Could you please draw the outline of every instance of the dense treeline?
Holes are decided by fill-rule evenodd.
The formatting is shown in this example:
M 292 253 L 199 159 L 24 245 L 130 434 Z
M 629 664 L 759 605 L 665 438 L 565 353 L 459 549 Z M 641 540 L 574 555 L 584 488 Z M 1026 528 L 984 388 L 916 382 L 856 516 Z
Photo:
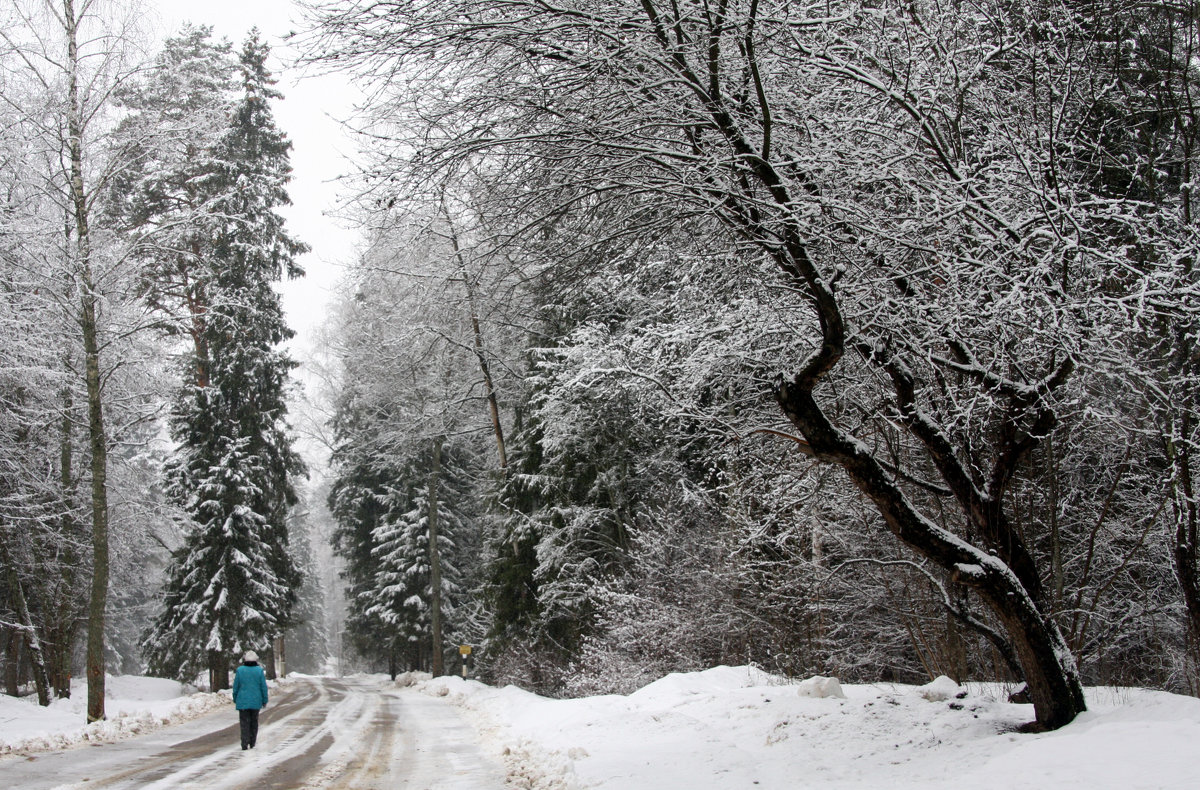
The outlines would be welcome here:
M 274 79 L 267 67 L 268 49 L 254 32 L 239 53 L 205 29 L 187 26 L 148 57 L 131 11 L 99 0 L 19 0 L 0 11 L 0 426 L 0 646 L 6 693 L 16 695 L 32 684 L 42 704 L 71 694 L 70 677 L 87 674 L 89 722 L 104 718 L 105 672 L 153 671 L 192 682 L 204 668 L 218 689 L 241 651 L 250 646 L 269 655 L 273 640 L 320 617 L 320 591 L 302 585 L 302 565 L 311 566 L 305 521 L 293 513 L 295 479 L 303 470 L 286 423 L 288 374 L 295 365 L 279 347 L 290 336 L 274 285 L 282 277 L 302 274 L 294 259 L 308 249 L 288 234 L 277 208 L 288 203 L 289 141 L 273 122 Z M 305 636 L 317 657 L 305 656 L 315 670 L 325 658 L 320 633 Z M 289 546 L 289 531 L 297 532 L 300 552 Z
M 785 673 L 830 672 L 852 679 L 999 678 L 1026 681 L 1040 727 L 1062 726 L 1085 707 L 1080 683 L 1130 683 L 1197 691 L 1197 513 L 1191 455 L 1196 439 L 1194 207 L 1196 36 L 1189 3 L 935 3 L 653 2 L 421 2 L 316 4 L 313 58 L 356 70 L 373 88 L 358 122 L 367 142 L 359 202 L 374 236 L 350 279 L 335 331 L 342 376 L 336 402 L 337 513 L 360 648 L 402 665 L 435 667 L 459 638 L 473 644 L 483 674 L 557 693 L 623 689 L 664 671 L 748 660 Z

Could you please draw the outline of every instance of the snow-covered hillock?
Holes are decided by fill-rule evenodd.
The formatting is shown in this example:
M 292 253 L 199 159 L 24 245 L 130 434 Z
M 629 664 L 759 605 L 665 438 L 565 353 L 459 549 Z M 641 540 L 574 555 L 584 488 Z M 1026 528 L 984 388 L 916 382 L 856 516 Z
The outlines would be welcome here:
M 1088 689 L 1089 711 L 1068 727 L 1048 734 L 1018 734 L 1017 727 L 1033 719 L 1032 706 L 1007 703 L 1007 689 L 998 685 L 958 685 L 944 677 L 925 686 L 837 684 L 835 679 L 795 684 L 751 668 L 720 667 L 706 672 L 670 675 L 630 695 L 561 700 L 546 699 L 512 687 L 498 689 L 455 678 L 409 679 L 420 692 L 445 697 L 465 708 L 486 741 L 508 766 L 511 787 L 545 790 L 604 788 L 611 790 L 773 788 L 780 790 L 872 788 L 1007 790 L 1016 787 L 1050 786 L 1060 790 L 1177 789 L 1200 787 L 1200 762 L 1193 757 L 1200 738 L 1200 699 L 1138 689 Z

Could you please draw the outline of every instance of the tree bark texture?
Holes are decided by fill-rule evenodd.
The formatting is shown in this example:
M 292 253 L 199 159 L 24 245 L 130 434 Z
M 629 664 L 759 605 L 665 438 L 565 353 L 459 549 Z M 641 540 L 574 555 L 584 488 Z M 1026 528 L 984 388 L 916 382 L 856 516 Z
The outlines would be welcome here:
M 208 656 L 208 670 L 210 691 L 220 691 L 229 688 L 229 670 L 228 663 L 225 656 L 219 651 L 209 651 Z
M 17 697 L 20 693 L 20 677 L 21 647 L 23 643 L 23 635 L 20 629 L 9 627 L 5 629 L 6 633 L 4 678 L 5 682 L 5 692 L 8 696 Z
M 59 554 L 58 561 L 62 571 L 53 591 L 51 610 L 47 612 L 47 639 L 49 643 L 49 673 L 55 696 L 59 698 L 70 698 L 71 663 L 80 615 L 76 587 L 79 576 L 80 559 L 75 538 L 78 528 L 73 509 L 76 494 L 74 475 L 74 443 L 72 433 L 73 398 L 69 386 L 63 389 L 63 414 L 60 439 L 60 484 L 63 513 L 61 519 L 62 535 L 67 538 L 57 550 Z
M 23 585 L 13 558 L 6 548 L 0 547 L 0 556 L 8 570 L 8 582 L 32 669 L 39 705 L 45 707 L 50 704 L 50 687 L 46 666 L 46 661 L 41 642 L 31 616 Z
M 453 250 L 458 261 L 466 293 L 472 328 L 474 350 L 484 382 L 489 415 L 497 448 L 498 461 L 502 474 L 507 474 L 508 461 L 505 436 L 501 420 L 497 394 L 490 370 L 477 309 L 474 287 L 451 219 L 443 203 L 443 212 L 450 227 L 450 239 Z
M 470 317 L 472 325 L 475 352 L 484 381 L 486 396 L 489 408 L 489 415 L 497 448 L 499 466 L 502 472 L 506 475 L 508 464 L 505 437 L 501 421 L 497 395 L 486 356 L 480 324 L 470 287 L 468 284 L 468 297 L 471 313 Z
M 62 12 L 67 40 L 68 96 L 67 120 L 70 161 L 70 188 L 75 227 L 74 263 L 80 290 L 80 324 L 85 356 L 85 379 L 88 402 L 88 426 L 91 457 L 92 531 L 93 570 L 89 607 L 87 654 L 86 658 L 88 687 L 87 722 L 105 720 L 105 660 L 104 656 L 106 612 L 109 572 L 107 479 L 107 435 L 105 429 L 99 346 L 98 300 L 92 270 L 89 221 L 89 203 L 84 181 L 83 142 L 84 119 L 79 92 L 78 19 L 73 0 L 63 0 Z
M 1168 453 L 1172 460 L 1175 470 L 1174 490 L 1175 530 L 1172 544 L 1175 574 L 1182 592 L 1190 630 L 1194 639 L 1200 641 L 1200 567 L 1197 544 L 1198 528 L 1200 521 L 1190 460 L 1190 445 L 1189 440 L 1193 426 L 1191 418 L 1185 411 L 1180 420 L 1180 429 L 1168 439 Z
M 445 674 L 444 665 L 441 604 L 441 573 L 440 554 L 438 542 L 438 502 L 441 466 L 442 437 L 437 437 L 433 443 L 432 466 L 428 481 L 428 531 L 431 591 L 430 596 L 431 618 L 431 673 L 435 678 Z

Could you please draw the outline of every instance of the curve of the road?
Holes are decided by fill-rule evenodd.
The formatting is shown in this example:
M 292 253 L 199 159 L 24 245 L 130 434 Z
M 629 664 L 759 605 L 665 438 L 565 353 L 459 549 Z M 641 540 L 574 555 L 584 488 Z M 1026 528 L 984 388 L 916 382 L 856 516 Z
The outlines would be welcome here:
M 261 714 L 257 749 L 240 750 L 237 720 L 232 708 L 142 737 L 111 744 L 87 746 L 0 763 L 0 786 L 36 790 L 189 790 L 441 790 L 502 790 L 505 772 L 481 752 L 475 733 L 455 708 L 442 700 L 411 692 L 402 692 L 374 679 L 305 678 L 290 683 Z

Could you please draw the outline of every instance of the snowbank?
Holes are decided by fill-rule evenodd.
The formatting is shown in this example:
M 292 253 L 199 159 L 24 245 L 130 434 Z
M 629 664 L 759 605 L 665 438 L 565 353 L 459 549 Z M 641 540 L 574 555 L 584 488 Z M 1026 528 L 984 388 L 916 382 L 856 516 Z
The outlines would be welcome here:
M 1017 727 L 1032 719 L 1032 706 L 1008 703 L 1003 686 L 958 685 L 943 677 L 923 686 L 841 685 L 833 677 L 794 684 L 750 668 L 720 667 L 701 673 L 670 675 L 629 695 L 552 701 L 513 687 L 492 688 L 473 681 L 414 674 L 400 678 L 396 685 L 462 706 L 489 749 L 506 765 L 509 788 L 528 790 L 660 790 L 665 787 L 710 790 L 733 788 L 863 790 L 885 787 L 903 790 L 1007 790 L 1014 787 L 1052 786 L 1057 790 L 1182 790 L 1200 787 L 1200 764 L 1193 755 L 1200 738 L 1200 700 L 1141 689 L 1088 689 L 1089 711 L 1061 731 L 1035 735 L 1017 734 Z M 40 709 L 34 700 L 0 697 L 0 755 L 22 754 L 90 742 L 112 741 L 177 723 L 229 705 L 228 693 L 190 694 L 180 685 L 154 678 L 109 678 L 108 722 L 83 726 L 86 690 L 82 684 L 71 698 Z
M 455 678 L 406 678 L 420 692 L 444 697 L 467 709 L 484 739 L 509 768 L 509 786 L 534 790 L 624 790 L 774 788 L 781 790 L 894 788 L 1004 790 L 1014 787 L 1053 786 L 1056 790 L 1179 789 L 1200 787 L 1200 763 L 1194 759 L 1195 744 L 1200 741 L 1200 700 L 1138 689 L 1089 689 L 1089 712 L 1058 732 L 1034 735 L 1018 734 L 1016 728 L 1033 718 L 1032 706 L 1007 703 L 1003 687 L 959 684 L 943 677 L 925 686 L 837 684 L 836 679 L 796 686 L 751 668 L 721 667 L 701 673 L 668 676 L 630 695 L 564 700 L 546 699 L 512 687 L 498 689 Z
M 73 681 L 71 699 L 54 699 L 49 707 L 38 706 L 35 697 L 14 698 L 0 695 L 0 756 L 32 753 L 65 748 L 84 743 L 111 742 L 153 731 L 162 727 L 196 718 L 216 709 L 231 706 L 230 692 L 206 693 L 189 693 L 190 689 L 175 681 L 139 676 L 106 676 L 106 707 L 107 720 L 85 725 L 87 692 L 85 681 Z

